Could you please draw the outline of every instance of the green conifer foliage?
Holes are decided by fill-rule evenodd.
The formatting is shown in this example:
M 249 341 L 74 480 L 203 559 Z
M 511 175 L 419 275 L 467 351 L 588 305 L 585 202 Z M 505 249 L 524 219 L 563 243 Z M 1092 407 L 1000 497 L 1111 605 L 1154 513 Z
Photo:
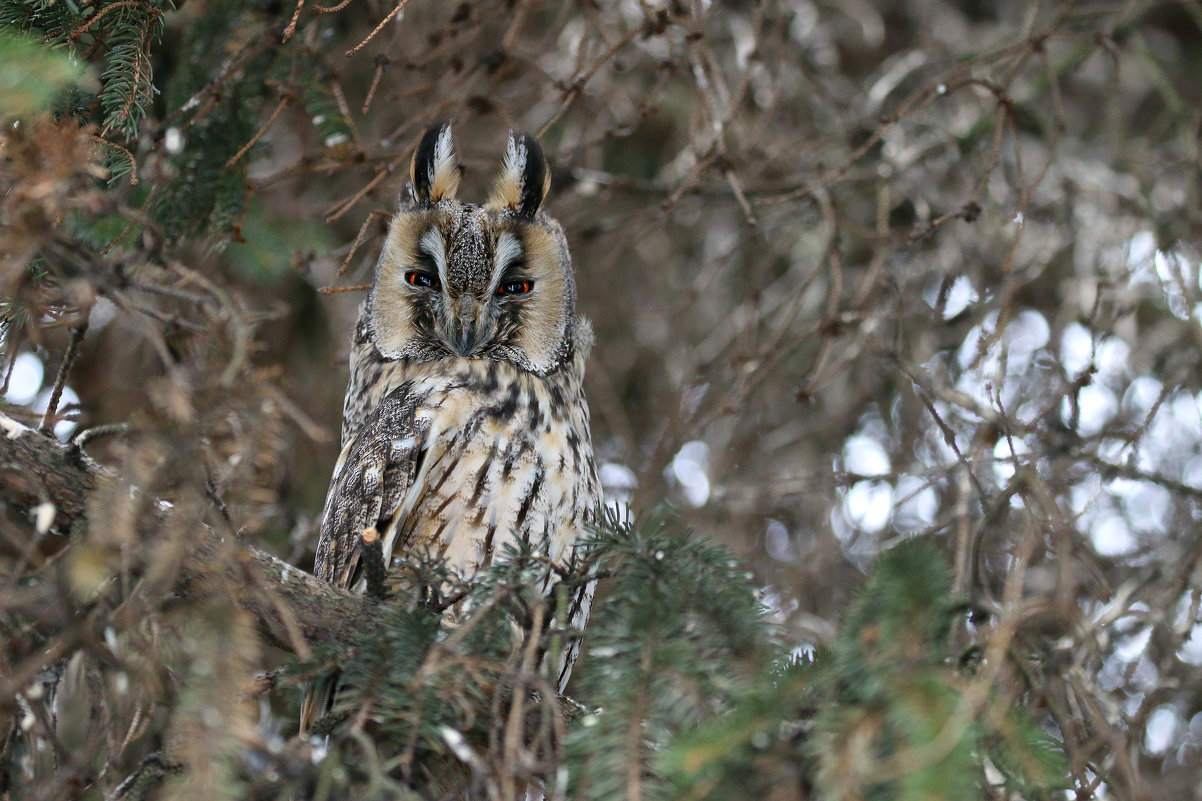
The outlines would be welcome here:
M 133 2 L 81 3 L 50 0 L 5 0 L 0 6 L 0 24 L 11 30 L 18 30 L 40 38 L 49 46 L 71 46 L 84 61 L 97 60 L 100 73 L 100 87 L 96 97 L 79 96 L 74 111 L 97 125 L 102 136 L 111 137 L 116 145 L 129 145 L 138 138 L 140 123 L 150 115 L 156 94 L 152 54 L 164 31 L 166 14 L 176 6 L 174 0 L 139 0 Z M 135 165 L 127 150 L 114 150 L 108 161 L 111 178 L 116 180 L 130 173 Z
M 12 120 L 30 116 L 49 108 L 65 88 L 74 85 L 82 76 L 82 68 L 68 56 L 65 48 L 47 49 L 42 42 L 31 36 L 19 34 L 0 28 L 0 120 Z
M 596 626 L 590 630 L 589 649 L 578 685 L 578 697 L 590 710 L 569 735 L 572 798 L 670 797 L 670 789 L 654 768 L 652 756 L 682 733 L 725 716 L 733 702 L 748 691 L 765 659 L 772 653 L 770 631 L 744 568 L 723 548 L 694 541 L 688 532 L 660 518 L 633 525 L 613 521 L 601 531 L 594 548 L 599 567 L 614 578 L 597 605 Z
M 957 669 L 947 650 L 953 625 L 965 615 L 962 601 L 954 596 L 942 552 L 926 541 L 909 541 L 884 554 L 846 614 L 836 642 L 808 659 L 795 660 L 768 621 L 744 570 L 726 549 L 698 542 L 677 524 L 660 517 L 634 524 L 611 520 L 596 533 L 590 565 L 607 577 L 573 693 L 581 707 L 565 724 L 548 718 L 549 677 L 529 674 L 532 663 L 522 664 L 523 636 L 536 614 L 550 614 L 534 591 L 542 564 L 533 554 L 513 552 L 477 580 L 463 584 L 433 564 L 412 575 L 403 592 L 380 607 L 381 630 L 366 631 L 348 655 L 320 654 L 344 688 L 326 725 L 350 788 L 414 782 L 428 791 L 436 780 L 485 791 L 512 782 L 544 781 L 571 799 L 664 798 L 728 799 L 795 798 L 897 800 L 987 798 L 995 786 L 1029 799 L 1047 798 L 1065 782 L 1066 768 L 1058 746 L 1013 699 Z M 505 748 L 508 716 L 520 695 L 531 718 L 517 735 L 531 763 L 522 771 Z M 421 585 L 472 610 L 449 627 L 436 598 L 414 604 L 412 590 Z M 400 753 L 393 761 L 362 760 L 356 731 L 368 731 L 379 754 Z M 553 624 L 531 653 L 546 652 L 558 628 Z
M 1048 798 L 1065 783 L 1066 769 L 1061 749 L 1012 698 L 994 687 L 974 685 L 974 676 L 962 674 L 947 650 L 952 627 L 966 612 L 954 594 L 941 551 L 928 542 L 914 539 L 884 553 L 846 613 L 835 644 L 810 658 L 782 665 L 778 671 L 761 675 L 720 719 L 684 735 L 665 749 L 661 763 L 673 783 L 673 797 L 717 799 L 796 798 L 892 801 L 987 799 L 995 792 L 1017 792 L 1021 798 Z

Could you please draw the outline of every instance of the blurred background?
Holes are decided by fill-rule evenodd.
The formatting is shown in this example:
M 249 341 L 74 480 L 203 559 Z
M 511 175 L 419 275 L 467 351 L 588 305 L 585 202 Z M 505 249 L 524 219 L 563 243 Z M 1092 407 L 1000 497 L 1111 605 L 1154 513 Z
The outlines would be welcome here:
M 1034 676 L 1063 731 L 1080 797 L 1186 797 L 1202 786 L 1202 508 L 1202 166 L 1202 8 L 1195 3 L 900 1 L 634 2 L 250 2 L 182 0 L 70 17 L 61 3 L 5 3 L 0 20 L 24 30 L 70 32 L 93 66 L 76 98 L 95 127 L 7 144 L 6 181 L 47 188 L 35 200 L 46 220 L 77 214 L 70 236 L 102 256 L 46 290 L 16 256 L 16 234 L 52 238 L 48 226 L 9 226 L 4 355 L 6 413 L 39 421 L 74 329 L 89 319 L 52 424 L 61 437 L 98 424 L 196 420 L 208 475 L 238 531 L 299 566 L 311 568 L 317 521 L 336 450 L 350 331 L 420 134 L 438 119 L 453 119 L 464 175 L 460 196 L 482 202 L 512 127 L 539 135 L 554 173 L 546 210 L 562 222 L 573 250 L 581 310 L 597 331 L 586 383 L 607 501 L 639 515 L 668 504 L 700 536 L 727 544 L 743 561 L 799 654 L 833 639 L 838 613 L 880 551 L 919 535 L 943 544 L 961 592 L 1014 613 Z M 101 155 L 114 184 L 85 201 L 97 178 L 51 169 L 50 152 L 74 147 Z M 122 56 L 145 66 L 136 82 L 115 89 L 105 78 L 126 26 L 152 45 Z M 88 448 L 99 461 L 130 469 L 129 443 L 109 437 Z M 168 274 L 174 294 L 144 290 Z M 139 469 L 170 486 L 159 462 Z

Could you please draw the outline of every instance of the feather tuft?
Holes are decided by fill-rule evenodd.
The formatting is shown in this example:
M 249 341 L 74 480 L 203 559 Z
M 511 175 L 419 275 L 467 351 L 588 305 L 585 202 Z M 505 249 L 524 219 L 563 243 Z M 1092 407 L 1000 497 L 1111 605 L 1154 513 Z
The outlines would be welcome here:
M 539 143 L 530 134 L 522 132 L 511 132 L 501 170 L 495 182 L 489 201 L 489 207 L 510 211 L 529 218 L 536 213 L 549 188 L 550 174 Z
M 423 205 L 454 199 L 460 177 L 460 171 L 456 161 L 451 123 L 447 121 L 432 127 L 424 134 L 414 154 L 411 166 L 411 189 L 414 201 Z
M 448 121 L 441 129 L 435 145 L 434 157 L 430 167 L 431 201 L 436 202 L 443 199 L 454 199 L 457 191 L 460 178 L 460 171 L 457 165 L 451 126 Z
M 520 205 L 527 153 L 526 149 L 517 139 L 512 132 L 507 143 L 506 151 L 501 170 L 495 181 L 493 190 L 489 200 L 490 206 L 516 211 Z

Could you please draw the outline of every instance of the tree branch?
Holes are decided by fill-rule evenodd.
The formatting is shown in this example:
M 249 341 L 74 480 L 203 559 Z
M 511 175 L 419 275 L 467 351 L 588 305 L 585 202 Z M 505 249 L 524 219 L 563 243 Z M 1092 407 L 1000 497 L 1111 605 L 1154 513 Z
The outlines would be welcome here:
M 308 649 L 345 643 L 351 631 L 366 624 L 365 617 L 373 615 L 374 605 L 366 599 L 334 587 L 249 544 L 237 544 L 237 559 L 227 558 L 231 544 L 215 531 L 199 526 L 192 547 L 180 567 L 174 591 L 184 600 L 197 597 L 216 565 L 225 571 L 239 604 L 254 616 L 266 642 L 306 658 Z M 47 515 L 46 502 L 53 505 L 53 525 L 63 532 L 86 523 L 87 500 L 93 492 L 115 479 L 76 447 L 67 446 L 0 413 L 0 501 L 19 511 Z

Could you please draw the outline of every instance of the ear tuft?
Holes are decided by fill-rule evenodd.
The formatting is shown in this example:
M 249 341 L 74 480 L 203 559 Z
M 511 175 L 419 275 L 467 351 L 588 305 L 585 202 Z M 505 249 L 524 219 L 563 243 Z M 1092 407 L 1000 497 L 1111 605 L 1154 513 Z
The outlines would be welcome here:
M 550 172 L 540 145 L 534 137 L 524 132 L 511 132 L 508 142 L 504 162 L 489 200 L 489 207 L 507 209 L 522 216 L 531 217 L 536 213 L 550 187 Z
M 430 205 L 445 199 L 454 199 L 458 186 L 460 174 L 455 155 L 451 124 L 448 120 L 427 129 L 415 151 L 411 165 L 412 192 L 414 201 L 422 205 Z

